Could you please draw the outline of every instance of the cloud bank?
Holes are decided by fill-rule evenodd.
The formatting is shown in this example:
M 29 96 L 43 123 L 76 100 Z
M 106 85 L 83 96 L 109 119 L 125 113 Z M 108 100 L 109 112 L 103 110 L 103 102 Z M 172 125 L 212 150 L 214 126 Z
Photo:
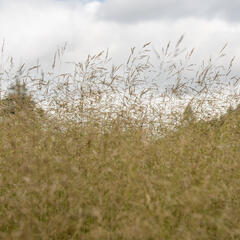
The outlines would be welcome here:
M 143 0 L 106 0 L 102 2 L 97 1 L 61 0 L 0 0 L 0 42 L 5 38 L 6 46 L 6 54 L 15 58 L 19 62 L 26 62 L 35 63 L 38 58 L 44 63 L 50 62 L 58 46 L 63 46 L 66 41 L 68 45 L 65 61 L 83 61 L 88 54 L 94 54 L 99 51 L 109 49 L 110 53 L 117 64 L 126 61 L 131 46 L 139 47 L 150 41 L 157 50 L 166 45 L 169 40 L 176 41 L 185 32 L 185 39 L 182 46 L 190 48 L 196 47 L 197 60 L 216 54 L 227 41 L 229 43 L 228 52 L 238 57 L 240 53 L 240 24 L 237 12 L 240 2 L 232 0 L 227 1 L 205 0 L 200 1 L 182 0 L 180 5 L 178 0 Z
M 184 18 L 195 17 L 207 19 L 212 19 L 216 18 L 234 22 L 240 22 L 239 8 L 240 10 L 240 1 L 236 0 L 192 0 L 130 0 L 132 1 L 124 0 L 107 0 L 102 4 L 98 14 L 99 18 L 105 19 L 118 22 L 127 23 L 132 23 L 140 21 L 151 20 L 176 20 L 180 18 Z

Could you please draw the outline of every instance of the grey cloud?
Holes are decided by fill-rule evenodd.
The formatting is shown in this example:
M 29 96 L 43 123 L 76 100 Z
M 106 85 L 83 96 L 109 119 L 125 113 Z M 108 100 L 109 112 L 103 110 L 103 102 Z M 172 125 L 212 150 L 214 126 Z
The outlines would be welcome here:
M 128 23 L 139 22 L 147 20 L 177 20 L 182 18 L 191 17 L 203 18 L 207 19 L 218 18 L 229 21 L 237 22 L 240 21 L 240 0 L 129 0 L 106 0 L 99 9 L 98 14 L 98 18 L 103 19 L 119 22 Z

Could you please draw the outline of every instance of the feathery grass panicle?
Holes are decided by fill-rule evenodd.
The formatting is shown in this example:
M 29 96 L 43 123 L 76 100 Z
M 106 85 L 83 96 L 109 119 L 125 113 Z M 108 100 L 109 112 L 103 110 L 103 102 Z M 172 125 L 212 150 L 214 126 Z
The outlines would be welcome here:
M 32 67 L 22 65 L 16 69 L 12 59 L 5 59 L 0 72 L 1 84 L 0 119 L 0 239 L 161 239 L 223 239 L 240 239 L 240 193 L 239 189 L 240 171 L 240 118 L 237 76 L 231 76 L 233 59 L 226 65 L 218 65 L 218 60 L 223 58 L 224 47 L 216 58 L 206 60 L 199 66 L 190 62 L 194 50 L 179 49 L 183 39 L 183 35 L 176 44 L 169 43 L 160 53 L 155 49 L 151 50 L 151 44 L 147 43 L 140 49 L 132 48 L 125 64 L 118 66 L 112 66 L 108 51 L 87 57 L 86 61 L 71 63 L 74 71 L 65 73 L 58 70 L 58 65 L 67 45 L 58 50 L 49 69 L 44 69 L 38 64 Z M 4 91 L 3 86 L 13 86 L 13 92 Z M 17 87 L 25 86 L 27 90 L 22 92 Z

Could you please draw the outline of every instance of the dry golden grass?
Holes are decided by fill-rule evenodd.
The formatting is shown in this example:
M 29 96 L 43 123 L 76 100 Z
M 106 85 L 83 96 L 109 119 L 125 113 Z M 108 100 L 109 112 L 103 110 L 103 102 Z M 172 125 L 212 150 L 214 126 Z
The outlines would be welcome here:
M 150 239 L 225 239 L 240 239 L 240 108 L 229 109 L 225 114 L 218 101 L 226 99 L 225 106 L 236 105 L 239 99 L 233 84 L 237 78 L 229 76 L 230 67 L 221 68 L 211 63 L 201 66 L 194 79 L 189 78 L 185 71 L 192 64 L 182 64 L 177 60 L 181 39 L 169 56 L 170 46 L 163 50 L 162 68 L 156 73 L 148 57 L 150 53 L 147 49 L 150 45 L 145 46 L 136 56 L 133 48 L 126 65 L 122 68 L 114 67 L 110 69 L 108 56 L 104 53 L 87 59 L 85 63 L 75 63 L 73 73 L 53 74 L 58 57 L 54 58 L 53 71 L 34 78 L 31 73 L 34 69 L 18 69 L 16 74 L 18 81 L 25 82 L 29 89 L 33 90 L 32 95 L 15 101 L 11 100 L 10 109 L 6 103 L 6 96 L 1 102 L 0 139 L 0 239 Z M 160 76 L 159 71 L 165 76 L 176 80 L 161 93 L 157 81 Z M 39 110 L 33 100 L 38 104 L 46 104 L 44 112 Z M 192 54 L 191 50 L 186 56 L 186 62 Z M 226 94 L 226 84 L 232 92 Z M 216 95 L 217 90 L 223 95 Z M 230 84 L 225 83 L 227 77 Z M 14 106 L 14 114 L 10 112 Z M 6 80 L 2 74 L 2 81 Z

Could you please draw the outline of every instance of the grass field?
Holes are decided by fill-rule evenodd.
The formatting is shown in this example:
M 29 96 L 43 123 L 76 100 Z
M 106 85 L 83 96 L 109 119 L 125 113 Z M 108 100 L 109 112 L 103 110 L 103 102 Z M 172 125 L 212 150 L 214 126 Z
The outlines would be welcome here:
M 1 102 L 0 139 L 0 239 L 107 239 L 163 239 L 236 240 L 240 238 L 240 110 L 237 106 L 239 99 L 236 88 L 237 78 L 229 76 L 232 62 L 222 68 L 210 61 L 194 70 L 194 80 L 187 74 L 193 66 L 188 62 L 193 51 L 184 52 L 185 63 L 180 64 L 180 40 L 171 51 L 171 45 L 166 47 L 161 54 L 163 69 L 156 69 L 163 75 L 155 74 L 149 59 L 150 53 L 146 44 L 137 54 L 133 48 L 126 64 L 121 68 L 109 66 L 109 59 L 105 52 L 87 59 L 85 63 L 75 63 L 73 73 L 56 74 L 57 55 L 55 55 L 51 74 L 39 71 L 40 77 L 31 72 L 39 70 L 37 66 L 30 68 L 23 66 L 15 70 L 11 68 L 7 72 L 16 71 L 13 80 L 28 87 L 29 95 L 24 95 L 15 85 L 14 92 L 3 97 Z M 161 92 L 156 80 L 151 82 L 153 76 L 174 78 L 174 82 Z M 224 100 L 225 109 L 219 105 L 220 100 Z M 3 73 L 2 82 L 7 79 Z M 182 103 L 176 105 L 176 98 Z M 159 103 L 155 99 L 162 99 Z

